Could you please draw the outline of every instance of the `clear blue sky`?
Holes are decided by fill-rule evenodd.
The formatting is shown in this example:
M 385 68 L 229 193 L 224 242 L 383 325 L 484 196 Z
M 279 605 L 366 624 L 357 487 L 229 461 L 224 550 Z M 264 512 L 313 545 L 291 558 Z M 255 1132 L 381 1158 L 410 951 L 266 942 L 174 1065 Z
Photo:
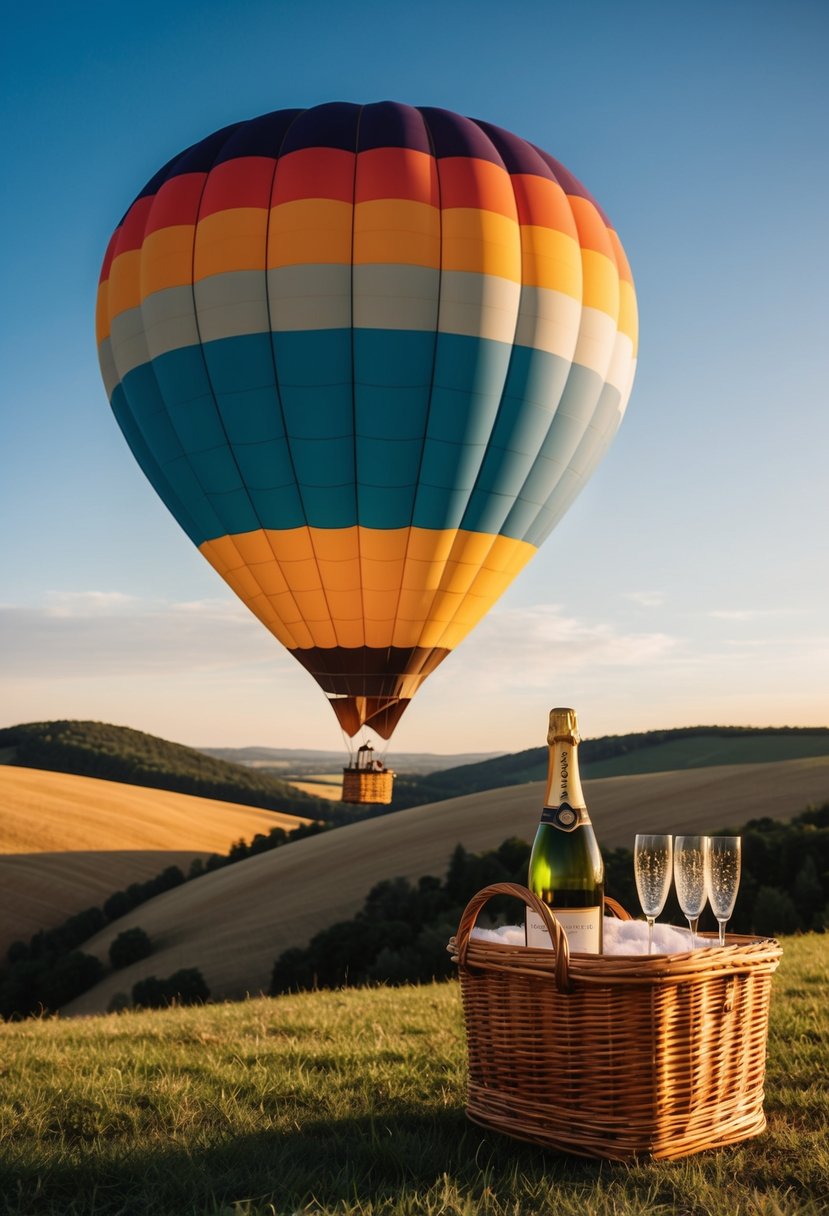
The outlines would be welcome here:
M 144 181 L 174 153 L 223 124 L 282 107 L 385 99 L 442 106 L 502 125 L 546 148 L 582 179 L 612 218 L 630 255 L 642 316 L 639 372 L 625 421 L 610 454 L 544 548 L 484 623 L 426 684 L 395 735 L 393 752 L 516 749 L 542 742 L 549 705 L 575 704 L 587 735 L 693 723 L 826 724 L 829 720 L 829 434 L 827 164 L 829 5 L 817 2 L 546 3 L 294 3 L 169 2 L 18 6 L 5 23 L 0 58 L 3 136 L 0 481 L 4 557 L 0 590 L 0 724 L 78 716 L 121 723 L 196 745 L 339 746 L 340 731 L 314 682 L 232 598 L 155 498 L 111 417 L 97 365 L 92 316 L 100 262 L 111 230 Z

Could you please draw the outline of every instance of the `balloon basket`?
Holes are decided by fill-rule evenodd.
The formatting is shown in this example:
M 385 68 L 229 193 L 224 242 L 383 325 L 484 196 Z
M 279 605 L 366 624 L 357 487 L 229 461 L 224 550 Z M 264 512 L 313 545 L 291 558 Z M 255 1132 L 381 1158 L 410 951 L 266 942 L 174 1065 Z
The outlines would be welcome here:
M 379 771 L 369 771 L 352 767 L 345 767 L 343 771 L 342 802 L 359 805 L 372 804 L 390 804 L 392 800 L 393 784 L 395 774 L 391 770 Z

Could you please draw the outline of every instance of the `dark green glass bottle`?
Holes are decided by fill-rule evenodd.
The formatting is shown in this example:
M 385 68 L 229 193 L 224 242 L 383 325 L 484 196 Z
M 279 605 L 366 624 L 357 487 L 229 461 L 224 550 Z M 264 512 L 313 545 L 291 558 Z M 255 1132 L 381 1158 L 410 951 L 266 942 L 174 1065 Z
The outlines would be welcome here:
M 566 932 L 571 953 L 602 953 L 602 928 L 604 893 L 604 866 L 583 795 L 578 766 L 578 730 L 575 710 L 557 707 L 551 711 L 548 732 L 549 764 L 546 796 L 530 859 L 528 887 L 550 907 Z M 528 909 L 526 921 L 527 945 L 550 947 L 550 938 L 540 918 Z

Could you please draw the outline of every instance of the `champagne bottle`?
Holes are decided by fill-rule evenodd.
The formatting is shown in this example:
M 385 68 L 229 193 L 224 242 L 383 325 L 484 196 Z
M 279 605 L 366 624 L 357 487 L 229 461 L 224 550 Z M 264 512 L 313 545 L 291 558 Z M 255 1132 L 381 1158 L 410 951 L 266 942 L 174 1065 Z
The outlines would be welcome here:
M 579 775 L 577 750 L 579 739 L 575 710 L 557 707 L 550 712 L 548 737 L 549 763 L 546 796 L 530 859 L 528 886 L 551 909 L 565 931 L 571 952 L 601 953 L 604 891 L 604 865 L 587 810 Z M 550 937 L 540 917 L 527 909 L 526 936 L 528 946 L 551 947 Z

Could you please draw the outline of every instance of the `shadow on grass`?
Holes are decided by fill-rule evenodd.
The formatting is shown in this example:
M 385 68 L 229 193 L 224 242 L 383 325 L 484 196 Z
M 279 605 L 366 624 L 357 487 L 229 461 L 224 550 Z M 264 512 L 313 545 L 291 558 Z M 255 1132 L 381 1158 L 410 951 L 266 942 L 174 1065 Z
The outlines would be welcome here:
M 375 1211 L 448 1185 L 483 1210 L 492 1199 L 508 1207 L 528 1188 L 557 1182 L 589 1187 L 610 1166 L 560 1156 L 471 1126 L 461 1111 L 438 1112 L 428 1117 L 423 1112 L 390 1110 L 373 1116 L 337 1121 L 309 1121 L 290 1130 L 274 1130 L 217 1140 L 214 1132 L 201 1145 L 192 1131 L 187 1142 L 147 1150 L 135 1148 L 126 1137 L 43 1144 L 14 1160 L 8 1149 L 0 1155 L 0 1213 L 30 1216 L 187 1216 L 236 1211 L 290 1214 L 314 1204 L 327 1211 L 370 1204 Z

